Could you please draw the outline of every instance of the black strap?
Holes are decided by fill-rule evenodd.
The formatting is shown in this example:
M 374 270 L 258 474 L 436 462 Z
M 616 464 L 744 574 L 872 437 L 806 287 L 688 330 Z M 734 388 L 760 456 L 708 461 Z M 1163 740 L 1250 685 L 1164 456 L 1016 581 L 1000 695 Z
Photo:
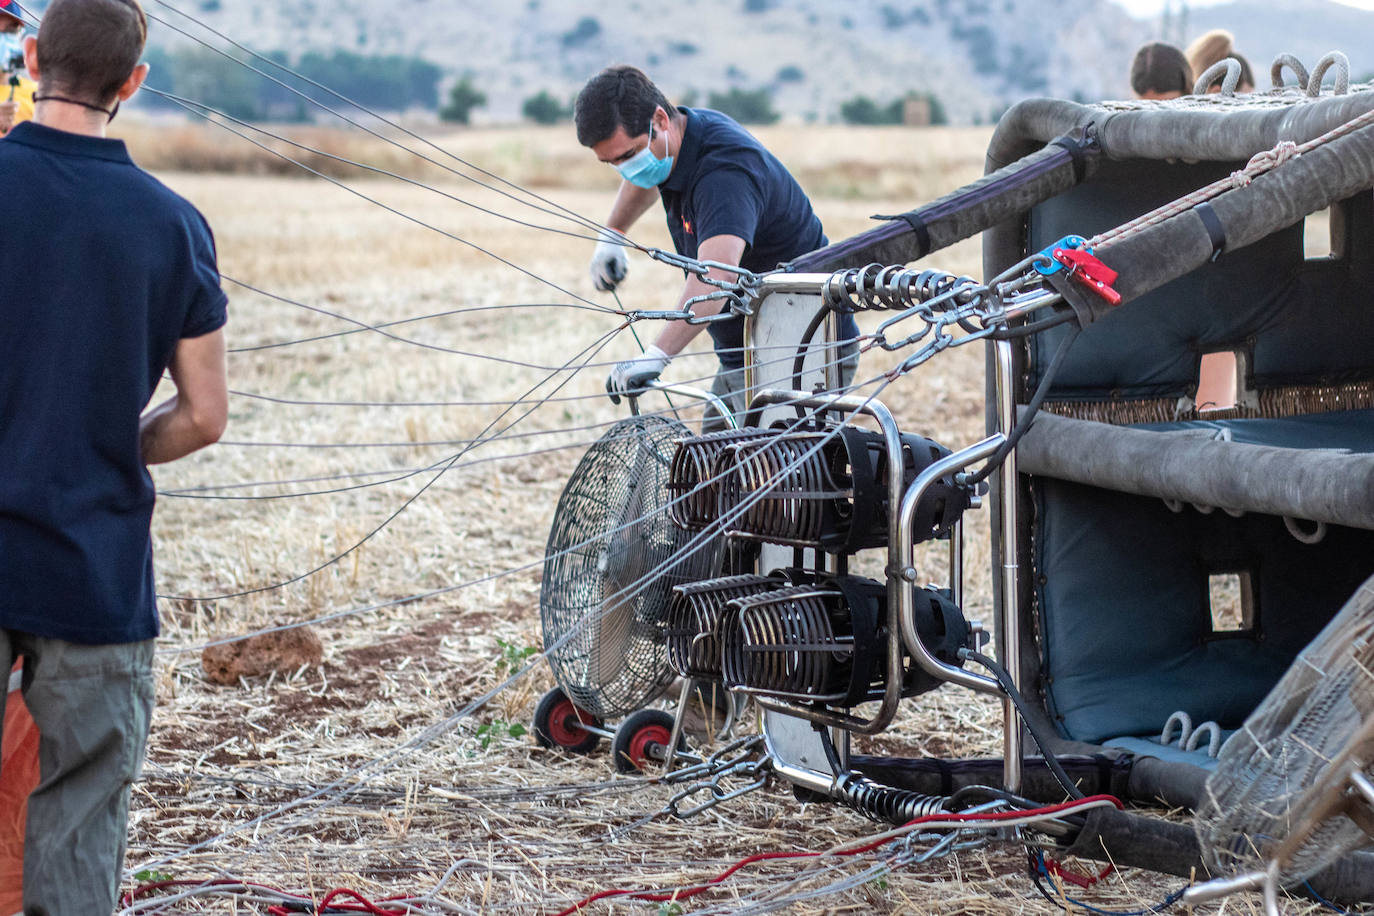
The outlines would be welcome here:
M 1211 261 L 1215 262 L 1221 255 L 1225 249 L 1226 243 L 1226 234 L 1219 218 L 1209 202 L 1203 202 L 1198 204 L 1193 208 L 1201 220 L 1208 234 L 1213 251 Z
M 107 122 L 113 120 L 119 108 L 118 100 L 113 108 L 106 108 L 89 102 L 58 94 L 49 93 L 47 94 L 35 94 L 32 98 L 33 102 L 50 101 L 58 101 L 79 106 L 94 111 L 107 114 Z
M 955 789 L 953 775 L 953 767 L 949 762 L 941 758 L 934 758 L 936 764 L 938 768 L 941 780 L 941 785 L 939 794 L 945 797 L 949 797 L 953 794 Z
M 875 220 L 884 220 L 889 221 L 900 220 L 906 222 L 916 236 L 918 251 L 910 260 L 917 260 L 932 251 L 930 236 L 927 225 L 917 211 L 909 211 L 904 213 L 892 215 L 875 214 L 871 218 Z
M 1082 136 L 1076 137 L 1069 135 L 1060 136 L 1051 141 L 1049 145 L 1058 146 L 1064 149 L 1070 154 L 1074 169 L 1075 179 L 1075 184 L 1081 183 L 1085 179 L 1087 164 L 1086 152 L 1096 147 L 1097 143 L 1095 135 L 1091 129 L 1091 124 L 1084 128 Z

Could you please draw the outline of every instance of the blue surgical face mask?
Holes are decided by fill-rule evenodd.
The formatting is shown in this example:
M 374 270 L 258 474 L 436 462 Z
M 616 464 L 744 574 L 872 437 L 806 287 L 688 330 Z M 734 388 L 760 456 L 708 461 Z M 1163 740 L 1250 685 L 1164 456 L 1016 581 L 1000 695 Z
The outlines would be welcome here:
M 641 150 L 629 159 L 617 165 L 618 171 L 625 180 L 641 188 L 648 189 L 656 187 L 667 178 L 673 166 L 674 158 L 669 155 L 659 158 L 653 153 L 651 148 L 654 135 L 654 128 L 651 122 L 649 129 L 649 143 Z M 667 146 L 665 136 L 665 154 Z

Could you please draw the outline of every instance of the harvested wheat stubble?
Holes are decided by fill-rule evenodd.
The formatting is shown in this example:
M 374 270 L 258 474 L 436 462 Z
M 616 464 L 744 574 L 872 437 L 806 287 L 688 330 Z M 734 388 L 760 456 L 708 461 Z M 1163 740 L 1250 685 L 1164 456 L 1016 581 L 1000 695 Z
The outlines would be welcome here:
M 528 366 L 422 348 L 366 331 L 230 356 L 232 388 L 306 404 L 289 404 L 235 395 L 225 444 L 156 471 L 161 498 L 154 526 L 162 594 L 220 596 L 286 580 L 346 552 L 340 561 L 286 587 L 211 601 L 164 600 L 158 702 L 145 777 L 136 785 L 128 865 L 179 878 L 238 877 L 315 895 L 345 885 L 373 898 L 434 892 L 457 913 L 551 912 L 607 887 L 647 888 L 696 883 L 755 851 L 823 849 L 876 831 L 875 825 L 842 808 L 799 804 L 777 784 L 687 822 L 653 819 L 618 837 L 613 831 L 660 809 L 672 791 L 651 781 L 615 777 L 607 753 L 573 759 L 511 734 L 552 681 L 542 663 L 469 717 L 450 723 L 453 712 L 508 680 L 507 648 L 538 645 L 538 567 L 557 495 L 585 445 L 624 413 L 601 394 L 605 366 L 586 370 L 510 432 L 539 434 L 481 446 L 442 474 L 436 466 L 464 447 L 421 443 L 471 439 L 502 413 L 497 406 L 387 406 L 402 402 L 498 401 L 520 397 L 544 374 Z M 278 178 L 168 174 L 166 180 L 201 206 L 216 231 L 224 274 L 265 290 L 374 324 L 481 306 L 572 301 L 533 278 L 321 182 Z M 768 138 L 838 184 L 850 173 L 844 197 L 817 197 L 817 207 L 834 239 L 861 230 L 871 212 L 932 198 L 979 173 L 986 133 L 893 130 L 882 135 L 866 171 L 854 163 L 867 153 L 838 132 L 774 131 Z M 1053 909 L 1032 891 L 1020 848 L 1002 842 L 787 906 L 790 913 L 1021 913 Z M 555 367 L 617 326 L 615 317 L 591 310 L 535 308 L 466 312 L 390 328 L 424 344 Z M 355 186 L 601 304 L 584 275 L 589 243 L 514 226 L 412 188 L 366 179 Z M 905 427 L 957 446 L 982 436 L 982 353 L 973 346 L 948 352 L 883 395 Z M 905 704 L 895 727 L 860 748 L 893 754 L 995 754 L 1000 746 L 999 710 L 985 699 L 949 687 Z M 320 623 L 323 663 L 225 688 L 207 684 L 198 665 L 201 647 L 219 638 L 378 604 L 377 609 Z M 551 188 L 563 164 L 584 156 L 563 133 L 532 132 L 460 138 L 497 170 L 511 147 L 526 173 L 550 176 L 541 190 L 577 211 L 599 217 L 608 205 L 612 178 L 598 170 L 594 189 Z M 230 346 L 240 348 L 352 330 L 357 326 L 230 286 Z M 752 866 L 684 909 L 716 912 L 741 907 L 812 866 L 784 861 Z M 620 298 L 627 308 L 669 308 L 681 274 L 635 256 Z M 967 534 L 968 616 L 990 616 L 986 513 L 974 513 Z M 1096 902 L 1131 909 L 1161 898 L 1178 880 L 1131 872 L 1084 893 Z M 910 161 L 899 198 L 851 199 L 874 168 L 886 176 L 898 158 Z M 262 903 L 191 897 L 166 912 L 266 912 Z M 978 245 L 971 241 L 931 259 L 941 267 L 978 276 Z M 703 344 L 668 370 L 674 380 L 710 376 L 714 365 Z M 873 865 L 873 857 L 840 863 L 793 890 L 812 890 Z M 444 187 L 512 215 L 528 215 L 503 197 L 451 181 Z M 632 337 L 622 332 L 595 359 L 604 365 L 632 353 Z M 657 903 L 597 903 L 588 912 L 658 913 Z M 662 225 L 647 216 L 638 239 L 668 245 Z M 191 495 L 275 496 L 341 488 L 345 491 L 267 499 L 204 500 Z M 461 583 L 476 583 L 408 604 L 388 601 Z M 363 540 L 431 479 L 428 489 L 376 535 Z M 881 557 L 862 557 L 859 572 L 881 574 Z M 378 486 L 356 487 L 419 468 L 435 468 Z M 866 376 L 886 367 L 880 356 L 865 358 Z M 922 573 L 939 576 L 937 548 Z

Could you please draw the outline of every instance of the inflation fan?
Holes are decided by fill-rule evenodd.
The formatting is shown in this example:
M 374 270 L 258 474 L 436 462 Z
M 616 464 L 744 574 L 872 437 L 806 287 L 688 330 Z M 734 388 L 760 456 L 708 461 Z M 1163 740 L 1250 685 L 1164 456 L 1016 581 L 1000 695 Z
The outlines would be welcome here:
M 1197 900 L 1236 889 L 1263 887 L 1268 911 L 1275 914 L 1278 887 L 1300 884 L 1350 851 L 1368 844 L 1374 835 L 1374 580 L 1369 581 L 1355 594 L 1342 611 L 1302 653 L 1265 700 L 1223 748 L 1194 821 L 1203 853 L 1212 869 L 1224 879 L 1196 889 Z
M 666 656 L 664 621 L 674 585 L 713 577 L 719 562 L 719 540 L 686 531 L 669 519 L 669 467 L 678 441 L 691 433 L 678 421 L 652 416 L 634 416 L 616 423 L 587 451 L 567 482 L 555 511 L 543 569 L 540 610 L 545 653 L 559 687 L 545 697 L 535 715 L 536 734 L 542 744 L 586 753 L 597 745 L 597 735 L 583 726 L 600 730 L 603 719 L 634 713 L 661 695 L 676 676 Z

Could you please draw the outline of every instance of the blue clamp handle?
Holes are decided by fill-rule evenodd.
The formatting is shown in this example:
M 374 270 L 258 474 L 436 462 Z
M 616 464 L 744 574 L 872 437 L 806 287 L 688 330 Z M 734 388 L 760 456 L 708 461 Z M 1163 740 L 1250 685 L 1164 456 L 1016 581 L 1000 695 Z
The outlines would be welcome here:
M 1057 249 L 1071 249 L 1080 250 L 1089 254 L 1093 254 L 1093 249 L 1087 245 L 1087 241 L 1084 237 L 1077 235 L 1068 235 L 1042 250 L 1039 254 L 1044 258 L 1047 263 L 1036 263 L 1033 268 L 1042 276 L 1048 276 L 1064 269 L 1064 265 L 1054 257 L 1053 252 Z

